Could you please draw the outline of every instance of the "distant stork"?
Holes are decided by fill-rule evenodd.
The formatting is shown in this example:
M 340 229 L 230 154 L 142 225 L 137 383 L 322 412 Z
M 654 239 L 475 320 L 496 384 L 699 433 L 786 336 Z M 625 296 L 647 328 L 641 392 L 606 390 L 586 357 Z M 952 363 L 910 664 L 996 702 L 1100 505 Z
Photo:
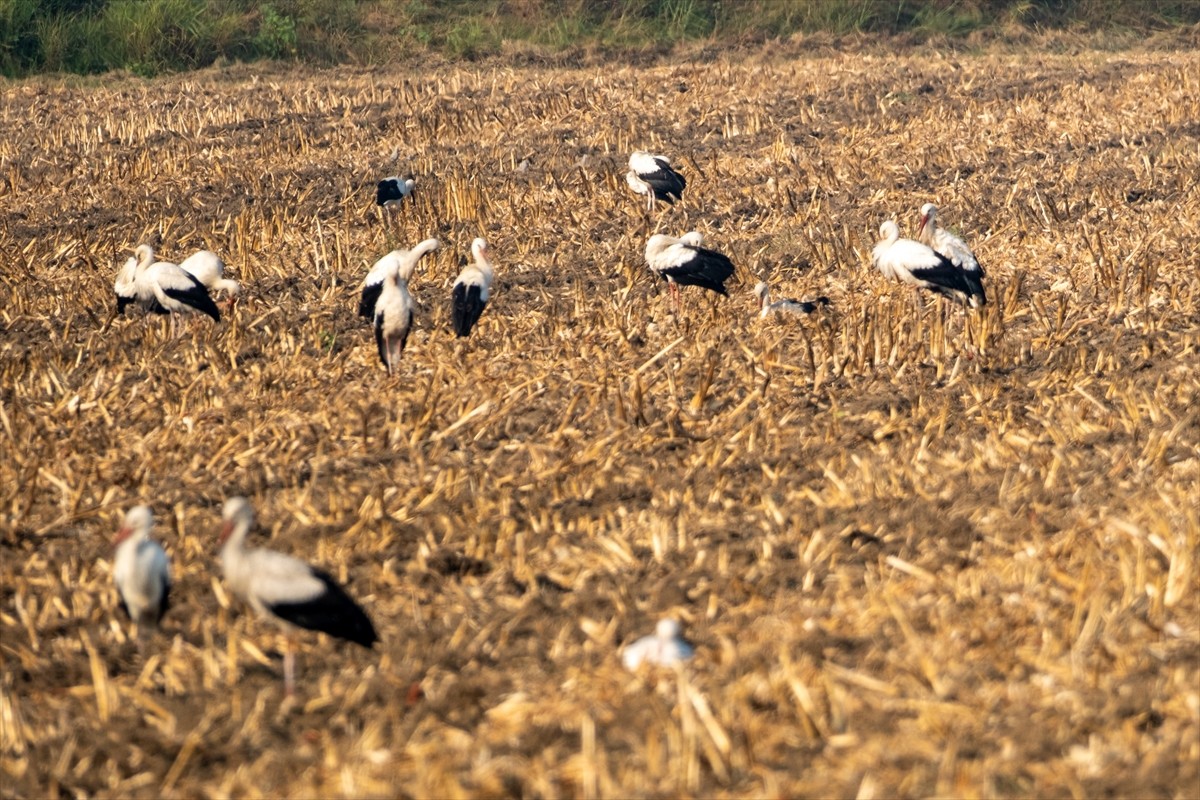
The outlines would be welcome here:
M 133 296 L 150 310 L 157 311 L 155 304 L 171 314 L 173 329 L 175 316 L 184 313 L 204 313 L 216 321 L 220 321 L 220 313 L 204 285 L 196 278 L 173 263 L 157 261 L 152 247 L 143 243 L 135 249 L 137 262 L 133 284 Z
M 397 249 L 381 257 L 372 267 L 363 283 L 358 311 L 359 316 L 368 319 L 374 319 L 376 305 L 383 287 L 384 278 L 391 271 L 393 266 L 398 266 L 400 275 L 406 283 L 410 280 L 413 272 L 420 259 L 440 246 L 439 239 L 431 238 L 422 241 L 410 250 Z
M 646 244 L 645 257 L 650 269 L 668 282 L 674 301 L 678 305 L 678 285 L 695 285 L 723 295 L 728 294 L 724 284 L 734 274 L 734 266 L 728 257 L 716 251 L 701 246 L 701 234 L 692 231 L 679 238 L 661 234 L 652 235 Z
M 790 298 L 786 298 L 771 302 L 769 298 L 769 285 L 764 282 L 760 282 L 754 287 L 754 292 L 758 298 L 761 318 L 765 318 L 773 314 L 811 314 L 822 306 L 827 306 L 831 303 L 827 296 L 820 296 L 814 301 L 798 301 Z
M 652 210 L 656 201 L 661 201 L 671 204 L 680 199 L 686 186 L 686 179 L 671 166 L 669 158 L 663 155 L 656 155 L 641 151 L 636 151 L 631 154 L 629 161 L 629 170 L 626 175 L 627 182 L 634 192 L 647 197 L 647 211 Z
M 381 281 L 381 290 L 374 306 L 374 329 L 379 356 L 389 375 L 393 374 L 398 365 L 409 335 L 413 319 L 413 302 L 408 289 L 408 280 L 411 276 L 416 259 L 406 260 L 394 259 L 389 262 L 388 271 Z
M 622 655 L 623 663 L 628 670 L 635 671 L 644 664 L 668 667 L 681 664 L 693 656 L 693 648 L 683 639 L 679 623 L 675 619 L 665 618 L 657 623 L 655 633 L 637 640 L 626 647 Z
M 374 626 L 365 613 L 327 573 L 289 555 L 263 548 L 247 549 L 245 538 L 253 524 L 253 509 L 246 498 L 232 497 L 224 505 L 220 555 L 225 582 L 229 588 L 260 615 L 281 625 L 287 634 L 284 658 L 285 688 L 290 696 L 294 691 L 294 660 L 292 636 L 296 628 L 319 631 L 371 649 L 378 638 Z
M 136 626 L 139 651 L 146 633 L 157 626 L 168 608 L 171 579 L 169 563 L 165 553 L 159 544 L 149 538 L 153 525 L 153 515 L 149 506 L 139 505 L 129 510 L 113 541 L 115 552 L 113 576 L 123 608 Z
M 379 181 L 376 191 L 376 204 L 381 207 L 398 206 L 402 200 L 411 196 L 415 186 L 415 181 L 412 177 L 404 178 L 393 176 Z
M 872 262 L 883 275 L 942 295 L 964 305 L 977 295 L 982 296 L 982 285 L 949 260 L 929 247 L 914 240 L 900 238 L 897 223 L 888 219 L 882 223 L 879 230 L 881 241 L 874 246 Z
M 193 276 L 211 292 L 219 291 L 225 293 L 231 307 L 235 297 L 240 293 L 241 288 L 237 281 L 225 278 L 225 264 L 217 254 L 209 250 L 200 250 L 179 263 L 179 267 Z
M 969 302 L 971 306 L 977 308 L 986 305 L 986 296 L 982 281 L 985 273 L 971 249 L 964 241 L 938 225 L 938 209 L 931 203 L 925 203 L 921 209 L 921 220 L 918 230 L 918 240 L 947 259 L 963 272 L 964 279 L 970 288 Z
M 480 317 L 489 299 L 490 289 L 494 275 L 494 269 L 488 257 L 489 250 L 486 240 L 482 238 L 475 238 L 472 244 L 471 250 L 474 260 L 474 264 L 469 264 L 462 270 L 452 288 L 452 303 L 451 314 L 453 327 L 458 337 L 467 337 Z

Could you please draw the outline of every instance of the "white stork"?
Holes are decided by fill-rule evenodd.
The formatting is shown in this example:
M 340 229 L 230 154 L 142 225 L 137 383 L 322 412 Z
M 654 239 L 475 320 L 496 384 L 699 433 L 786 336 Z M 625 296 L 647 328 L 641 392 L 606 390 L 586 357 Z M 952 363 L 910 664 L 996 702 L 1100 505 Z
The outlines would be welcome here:
M 422 241 L 410 250 L 397 249 L 383 256 L 373 265 L 363 283 L 358 311 L 359 316 L 368 319 L 374 319 L 376 305 L 383 287 L 384 279 L 391 271 L 394 265 L 398 265 L 400 275 L 407 284 L 417 264 L 428 253 L 438 249 L 440 242 L 435 237 Z
M 679 623 L 675 619 L 664 618 L 657 623 L 655 633 L 644 637 L 627 646 L 621 656 L 626 669 L 634 671 L 644 664 L 668 667 L 680 664 L 693 656 L 693 648 L 683 639 Z
M 728 257 L 716 251 L 701 246 L 702 235 L 692 231 L 679 238 L 658 234 L 651 236 L 646 245 L 645 256 L 650 269 L 668 282 L 674 300 L 678 305 L 678 285 L 696 285 L 722 295 L 728 294 L 724 284 L 734 274 L 734 266 Z
M 930 290 L 965 305 L 978 293 L 982 293 L 982 286 L 976 281 L 969 280 L 964 271 L 942 255 L 925 245 L 914 240 L 900 238 L 897 224 L 890 219 L 882 223 L 879 230 L 881 240 L 873 249 L 872 262 L 883 275 L 912 285 Z
M 121 315 L 130 304 L 137 304 L 152 312 L 162 314 L 169 313 L 160 306 L 154 296 L 151 288 L 147 285 L 143 287 L 137 283 L 137 275 L 138 259 L 130 256 L 123 267 L 119 270 L 114 285 L 114 292 L 116 296 L 116 314 Z
M 113 541 L 115 552 L 113 576 L 123 608 L 136 626 L 138 646 L 140 651 L 145 633 L 157 625 L 168 608 L 171 579 L 169 563 L 165 553 L 159 544 L 148 537 L 153 526 L 153 515 L 149 506 L 139 505 L 129 510 Z
M 200 250 L 179 263 L 179 267 L 193 276 L 211 292 L 224 291 L 231 307 L 234 299 L 241 291 L 240 285 L 234 280 L 225 278 L 225 264 L 217 254 L 208 250 Z
M 626 175 L 627 183 L 636 194 L 647 196 L 647 211 L 652 210 L 656 201 L 662 200 L 670 205 L 681 198 L 686 185 L 686 179 L 671 166 L 669 158 L 663 155 L 657 155 L 642 151 L 636 151 L 631 154 L 629 161 L 629 170 Z
M 460 273 L 452 288 L 452 301 L 451 316 L 453 326 L 458 337 L 466 337 L 479 319 L 489 299 L 490 289 L 494 275 L 494 269 L 488 257 L 489 250 L 486 240 L 482 238 L 475 238 L 472 244 L 471 250 L 474 260 L 474 264 L 468 264 Z
M 172 326 L 176 314 L 200 312 L 219 322 L 220 313 L 204 285 L 192 275 L 173 263 L 157 261 L 152 247 L 143 243 L 136 248 L 137 265 L 133 284 L 134 298 L 150 310 L 160 313 L 159 308 L 172 314 Z
M 402 261 L 397 259 L 390 262 L 387 273 L 382 280 L 380 293 L 374 307 L 374 331 L 380 358 L 390 377 L 398 366 L 413 320 L 413 301 L 408 289 L 408 281 L 417 260 Z
M 798 301 L 790 298 L 786 298 L 771 302 L 769 298 L 769 285 L 764 282 L 760 282 L 754 287 L 754 292 L 758 299 L 760 310 L 760 317 L 765 318 L 773 314 L 811 314 L 822 306 L 828 306 L 830 302 L 828 297 L 822 295 L 813 301 Z
M 977 308 L 986 305 L 986 296 L 982 282 L 985 273 L 969 246 L 962 240 L 939 225 L 937 216 L 938 210 L 932 203 L 925 203 L 921 209 L 921 219 L 918 231 L 918 240 L 944 257 L 961 270 L 970 289 L 969 302 L 971 306 Z
M 415 187 L 415 181 L 412 177 L 403 178 L 393 175 L 378 182 L 376 192 L 376 205 L 383 207 L 394 207 L 399 205 L 401 201 L 411 196 Z
M 288 634 L 284 657 L 285 689 L 290 696 L 294 690 L 294 659 L 291 636 L 296 628 L 319 631 L 371 649 L 378 638 L 374 626 L 363 610 L 327 573 L 289 555 L 261 548 L 247 549 L 245 538 L 253 524 L 253 510 L 248 500 L 242 497 L 232 497 L 224 504 L 220 556 L 225 582 L 233 593 L 241 598 L 261 616 L 279 623 Z

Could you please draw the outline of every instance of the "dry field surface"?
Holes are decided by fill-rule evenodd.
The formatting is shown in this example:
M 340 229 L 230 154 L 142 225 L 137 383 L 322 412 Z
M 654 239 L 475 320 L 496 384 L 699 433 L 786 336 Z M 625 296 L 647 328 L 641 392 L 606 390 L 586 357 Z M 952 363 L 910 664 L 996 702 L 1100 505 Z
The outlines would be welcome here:
M 0 108 L 0 794 L 7 796 L 1085 796 L 1194 797 L 1200 788 L 1200 189 L 1200 57 L 1195 49 L 959 54 L 873 49 L 590 67 L 537 65 L 323 70 L 236 67 L 168 78 L 6 83 Z M 280 633 L 222 590 L 216 553 L 221 502 L 233 493 L 251 497 L 260 518 L 252 540 L 324 565 L 369 609 L 383 639 L 373 652 L 313 634 L 302 637 L 296 697 L 283 697 Z M 111 317 L 115 269 L 144 241 L 175 262 L 202 246 L 221 252 L 246 296 L 219 324 L 198 317 L 175 339 L 159 317 Z M 868 266 L 879 222 L 891 216 L 912 236 L 925 201 L 971 242 L 987 270 L 988 306 L 972 312 L 884 279 Z M 175 572 L 174 604 L 142 656 L 116 608 L 110 541 L 126 508 L 148 501 Z M 366 322 L 353 315 L 360 279 L 378 256 L 432 235 L 444 241 L 411 282 L 420 307 L 398 376 L 387 378 Z M 738 264 L 728 299 L 686 287 L 678 313 L 642 260 L 647 235 L 697 229 Z M 492 303 L 468 341 L 449 332 L 449 286 L 478 235 L 487 236 L 498 268 Z M 629 151 L 667 151 L 690 180 L 684 203 L 648 217 L 621 177 Z M 680 618 L 697 654 L 682 670 L 626 672 L 617 653 L 664 615 Z M 780 296 L 828 295 L 833 305 L 812 317 L 760 322 L 750 287 L 767 276 Z M 419 181 L 416 202 L 385 216 L 373 205 L 374 181 L 409 169 Z

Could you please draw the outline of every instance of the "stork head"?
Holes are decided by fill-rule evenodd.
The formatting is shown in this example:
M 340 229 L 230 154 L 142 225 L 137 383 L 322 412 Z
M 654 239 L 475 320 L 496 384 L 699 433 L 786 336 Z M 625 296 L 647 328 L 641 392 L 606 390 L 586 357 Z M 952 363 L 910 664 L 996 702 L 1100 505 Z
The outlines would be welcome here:
M 754 292 L 758 299 L 758 304 L 760 309 L 764 306 L 768 292 L 768 284 L 760 281 L 754 286 Z
M 882 240 L 887 241 L 895 241 L 899 239 L 899 228 L 895 221 L 891 220 L 885 220 L 880 226 L 879 233 Z
M 137 265 L 143 269 L 147 268 L 154 263 L 155 253 L 153 248 L 148 244 L 139 244 L 135 250 L 135 254 Z
M 138 505 L 129 510 L 126 514 L 124 520 L 113 541 L 114 548 L 132 536 L 136 538 L 143 538 L 148 534 L 153 525 L 153 515 L 151 509 L 145 505 Z
M 656 636 L 661 640 L 673 640 L 681 637 L 681 626 L 675 619 L 669 618 L 660 619 L 656 626 Z
M 253 522 L 253 509 L 249 501 L 245 497 L 236 496 L 227 499 L 223 507 L 222 517 L 223 523 L 218 545 L 224 545 L 234 531 L 240 528 L 249 529 Z
M 937 211 L 936 207 L 931 203 L 926 203 L 920 208 L 921 218 L 917 235 L 919 237 L 927 225 L 936 220 Z

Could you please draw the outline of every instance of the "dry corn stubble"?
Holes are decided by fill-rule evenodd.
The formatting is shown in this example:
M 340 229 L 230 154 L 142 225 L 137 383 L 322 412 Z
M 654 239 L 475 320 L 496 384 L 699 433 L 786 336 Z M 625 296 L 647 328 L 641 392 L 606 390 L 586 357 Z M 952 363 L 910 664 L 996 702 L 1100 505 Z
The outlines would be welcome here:
M 891 55 L 865 52 L 585 70 L 490 66 L 422 72 L 232 69 L 82 88 L 37 81 L 6 85 L 0 142 L 1 497 L 4 519 L 0 632 L 0 772 L 6 794 L 575 795 L 1182 795 L 1200 779 L 1198 629 L 1200 249 L 1200 73 L 1194 53 Z M 374 655 L 309 637 L 299 660 L 300 704 L 281 708 L 277 634 L 226 597 L 214 575 L 218 507 L 232 493 L 251 496 L 262 520 L 255 538 L 329 568 L 371 612 L 384 639 Z M 200 319 L 174 341 L 157 318 L 108 318 L 116 266 L 143 240 L 174 261 L 203 246 L 221 253 L 247 297 L 220 325 Z M 988 268 L 989 306 L 973 314 L 884 281 L 864 263 L 881 219 L 895 215 L 911 236 L 920 204 L 934 200 Z M 176 574 L 175 603 L 144 663 L 115 611 L 109 540 L 124 508 L 150 501 Z M 368 326 L 354 316 L 356 285 L 378 256 L 431 235 L 444 241 L 411 281 L 420 310 L 397 380 L 384 376 Z M 696 229 L 740 266 L 729 300 L 686 289 L 678 316 L 641 261 L 647 235 Z M 494 299 L 468 342 L 448 331 L 448 290 L 475 235 L 488 237 L 498 268 Z M 685 202 L 648 222 L 620 176 L 628 152 L 643 147 L 669 152 L 690 181 Z M 678 614 L 699 654 L 684 674 L 626 674 L 614 648 Z M 783 296 L 829 295 L 832 309 L 808 319 L 760 323 L 750 288 L 763 277 Z M 415 201 L 383 216 L 371 205 L 375 180 L 408 169 L 418 177 Z

